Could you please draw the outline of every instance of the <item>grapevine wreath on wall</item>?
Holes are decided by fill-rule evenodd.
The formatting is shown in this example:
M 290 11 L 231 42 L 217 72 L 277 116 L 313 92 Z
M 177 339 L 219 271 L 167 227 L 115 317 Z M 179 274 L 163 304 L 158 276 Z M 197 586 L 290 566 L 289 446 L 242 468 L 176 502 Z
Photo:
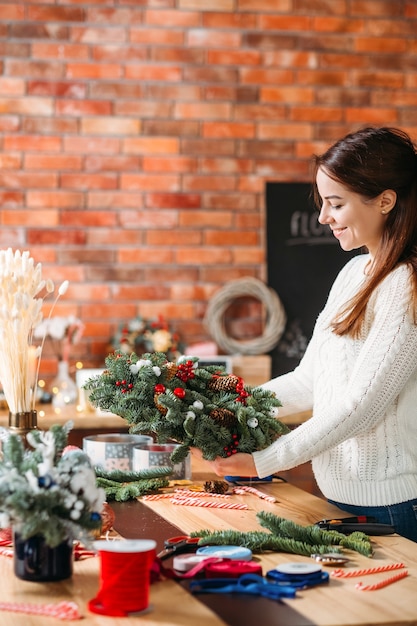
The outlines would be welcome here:
M 200 368 L 197 357 L 182 356 L 176 361 L 169 361 L 165 353 L 125 354 L 118 351 L 106 357 L 106 368 L 104 372 L 88 380 L 83 387 L 90 392 L 89 398 L 93 406 L 120 416 L 128 422 L 132 433 L 153 433 L 160 444 L 172 439 L 180 444 L 172 454 L 172 462 L 178 463 L 185 459 L 191 447 L 200 448 L 205 459 L 212 460 L 218 456 L 226 457 L 239 452 L 250 453 L 264 448 L 290 429 L 277 419 L 280 403 L 273 392 L 257 387 L 250 387 L 239 377 L 225 372 L 224 368 L 213 364 Z

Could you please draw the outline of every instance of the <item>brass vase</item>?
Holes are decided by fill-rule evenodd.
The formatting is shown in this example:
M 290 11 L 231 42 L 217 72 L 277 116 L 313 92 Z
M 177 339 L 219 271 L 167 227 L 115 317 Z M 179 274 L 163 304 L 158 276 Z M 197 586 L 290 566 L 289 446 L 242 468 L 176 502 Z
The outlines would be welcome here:
M 9 411 L 9 430 L 14 434 L 20 435 L 25 442 L 26 440 L 26 434 L 32 430 L 37 428 L 37 410 L 32 410 L 30 411 L 25 411 L 14 413 Z

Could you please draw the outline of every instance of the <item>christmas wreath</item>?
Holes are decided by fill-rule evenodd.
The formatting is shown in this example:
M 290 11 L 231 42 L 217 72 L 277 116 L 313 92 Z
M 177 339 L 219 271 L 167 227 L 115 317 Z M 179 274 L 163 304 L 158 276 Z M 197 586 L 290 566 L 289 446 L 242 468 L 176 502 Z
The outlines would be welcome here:
M 90 392 L 89 398 L 92 405 L 118 415 L 127 420 L 132 433 L 153 433 L 159 443 L 174 440 L 180 444 L 173 453 L 172 462 L 179 463 L 186 457 L 191 447 L 199 448 L 206 460 L 212 460 L 218 456 L 226 457 L 239 452 L 249 453 L 265 448 L 281 435 L 289 431 L 277 418 L 280 402 L 272 392 L 258 387 L 248 387 L 240 377 L 225 372 L 224 368 L 214 365 L 200 367 L 197 357 L 182 356 L 176 361 L 169 361 L 165 353 L 126 354 L 118 351 L 106 357 L 106 368 L 103 373 L 88 380 L 83 387 Z

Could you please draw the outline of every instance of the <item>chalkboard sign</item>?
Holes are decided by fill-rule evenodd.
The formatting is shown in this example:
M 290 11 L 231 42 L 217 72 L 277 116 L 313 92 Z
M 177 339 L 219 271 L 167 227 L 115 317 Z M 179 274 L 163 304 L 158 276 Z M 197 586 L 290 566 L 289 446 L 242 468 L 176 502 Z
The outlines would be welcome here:
M 291 371 L 296 366 L 303 355 L 318 315 L 325 303 L 331 286 L 338 272 L 357 251 L 347 252 L 343 251 L 327 225 L 321 225 L 318 221 L 318 212 L 312 197 L 312 186 L 308 183 L 274 183 L 266 184 L 267 220 L 267 251 L 268 285 L 276 291 L 281 300 L 287 314 L 287 322 L 285 330 L 278 344 L 271 353 L 272 361 L 272 377 Z

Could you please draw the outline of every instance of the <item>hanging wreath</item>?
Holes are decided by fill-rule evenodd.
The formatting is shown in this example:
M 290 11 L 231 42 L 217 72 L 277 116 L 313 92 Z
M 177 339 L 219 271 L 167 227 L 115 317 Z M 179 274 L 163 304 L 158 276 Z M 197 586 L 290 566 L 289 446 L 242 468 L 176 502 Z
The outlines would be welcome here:
M 228 354 L 238 354 L 255 355 L 267 353 L 276 346 L 284 331 L 286 322 L 286 316 L 284 308 L 276 292 L 254 277 L 245 277 L 227 283 L 216 293 L 209 303 L 204 320 L 211 336 L 221 350 Z M 262 302 L 266 311 L 266 322 L 262 335 L 255 338 L 244 340 L 235 339 L 227 335 L 225 328 L 224 317 L 226 311 L 235 300 L 241 297 L 251 297 Z

